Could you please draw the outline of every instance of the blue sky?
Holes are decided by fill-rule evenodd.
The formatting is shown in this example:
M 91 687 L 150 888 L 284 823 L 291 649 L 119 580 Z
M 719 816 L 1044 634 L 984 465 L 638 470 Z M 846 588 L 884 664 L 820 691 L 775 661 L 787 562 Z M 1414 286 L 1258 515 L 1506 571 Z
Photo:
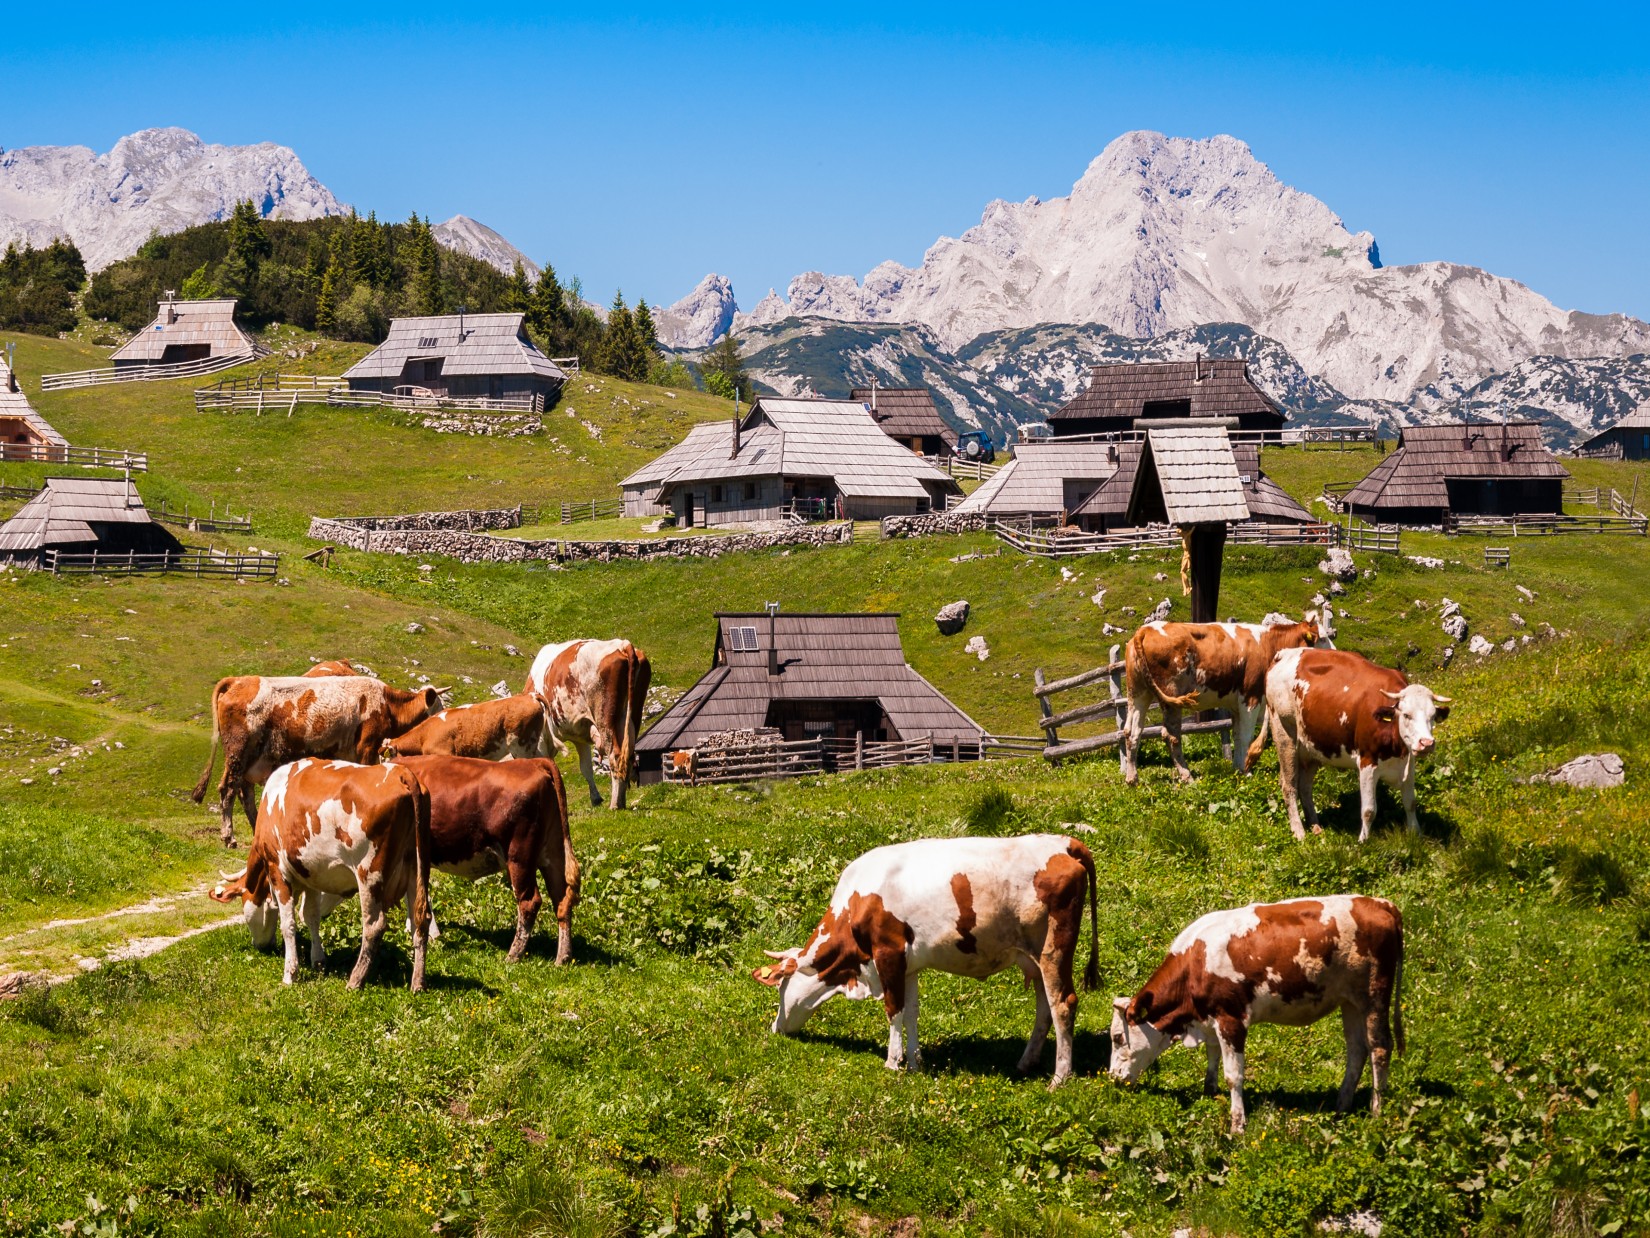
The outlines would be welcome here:
M 344 5 L 124 5 L 102 10 L 11 9 L 0 37 L 0 145 L 83 144 L 101 151 L 135 128 L 181 124 L 211 141 L 286 143 L 341 199 L 385 217 L 473 215 L 605 301 L 616 288 L 668 304 L 711 269 L 730 276 L 745 307 L 806 268 L 860 276 L 885 257 L 914 264 L 935 237 L 967 229 L 990 199 L 1062 195 L 1111 138 L 1139 127 L 1185 136 L 1238 135 L 1286 182 L 1325 200 L 1353 230 L 1372 230 L 1388 265 L 1447 258 L 1521 280 L 1567 308 L 1650 316 L 1650 19 L 1630 7 L 1267 6 L 835 5 L 812 8 L 629 5 L 613 18 L 551 4 L 526 11 L 399 4 L 392 19 Z

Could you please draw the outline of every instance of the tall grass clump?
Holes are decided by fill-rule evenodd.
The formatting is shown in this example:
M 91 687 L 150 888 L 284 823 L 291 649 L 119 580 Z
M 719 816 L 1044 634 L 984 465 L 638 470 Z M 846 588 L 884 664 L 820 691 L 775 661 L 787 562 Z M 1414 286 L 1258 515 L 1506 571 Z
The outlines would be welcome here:
M 1619 861 L 1608 852 L 1569 845 L 1558 855 L 1556 867 L 1554 892 L 1567 901 L 1581 905 L 1606 905 L 1629 895 L 1632 890 L 1631 876 Z
M 1212 852 L 1212 847 L 1206 832 L 1197 820 L 1187 817 L 1166 817 L 1159 820 L 1152 829 L 1152 837 L 1155 844 L 1160 850 L 1174 858 L 1195 864 L 1207 862 Z
M 1465 833 L 1450 854 L 1447 863 L 1448 874 L 1459 884 L 1484 884 L 1498 881 L 1507 874 L 1512 858 L 1511 849 L 1503 833 L 1493 825 L 1483 825 Z
M 990 787 L 981 791 L 972 799 L 964 813 L 965 832 L 971 836 L 1001 837 L 1016 833 L 1017 807 L 1012 794 L 1002 787 Z

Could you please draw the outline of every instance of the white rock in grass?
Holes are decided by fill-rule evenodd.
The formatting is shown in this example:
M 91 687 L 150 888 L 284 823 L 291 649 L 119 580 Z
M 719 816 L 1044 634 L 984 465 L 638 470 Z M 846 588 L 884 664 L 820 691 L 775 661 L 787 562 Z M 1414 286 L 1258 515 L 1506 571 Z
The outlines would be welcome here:
M 941 635 L 953 635 L 961 631 L 966 624 L 970 613 L 970 603 L 966 600 L 959 600 L 942 607 L 933 618 Z
M 1479 656 L 1486 656 L 1494 652 L 1495 646 L 1480 634 L 1474 634 L 1468 644 L 1469 652 Z
M 964 652 L 974 654 L 982 662 L 990 658 L 990 651 L 986 641 L 983 636 L 975 635 L 964 645 Z
M 1532 591 L 1521 585 L 1515 585 L 1516 591 L 1527 601 L 1534 601 L 1537 595 Z
M 1625 780 L 1624 763 L 1621 757 L 1613 752 L 1580 756 L 1555 769 L 1534 776 L 1530 781 L 1562 784 L 1585 789 L 1605 789 L 1623 785 Z
M 1526 626 L 1526 621 L 1516 611 L 1510 614 L 1510 620 L 1513 625 L 1521 628 Z
M 423 625 L 415 621 L 407 624 L 404 630 L 409 634 L 422 634 L 426 629 Z
M 1107 589 L 1101 586 L 1090 598 L 1091 602 L 1098 607 L 1103 607 Z
M 1172 608 L 1172 602 L 1171 598 L 1164 598 L 1147 617 L 1146 623 L 1162 622 L 1166 620 Z
M 490 690 L 493 696 L 499 698 L 506 698 L 512 695 L 511 689 L 506 681 L 501 680 L 494 684 Z

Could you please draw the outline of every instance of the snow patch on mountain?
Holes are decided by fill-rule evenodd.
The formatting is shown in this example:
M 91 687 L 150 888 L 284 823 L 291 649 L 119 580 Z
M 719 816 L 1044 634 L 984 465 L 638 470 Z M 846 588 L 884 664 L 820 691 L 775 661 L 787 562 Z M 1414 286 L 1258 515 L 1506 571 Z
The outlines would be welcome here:
M 512 274 L 517 264 L 521 265 L 530 280 L 537 280 L 541 269 L 498 232 L 465 215 L 459 214 L 444 222 L 431 227 L 431 232 L 437 242 L 448 249 L 463 253 L 488 263 L 507 275 Z
M 94 272 L 134 253 L 151 234 L 163 234 L 228 217 L 237 203 L 249 198 L 266 218 L 302 220 L 343 213 L 341 203 L 307 170 L 292 149 L 269 142 L 239 146 L 211 144 L 182 128 L 147 129 L 120 139 L 109 152 L 100 155 L 83 146 L 41 146 L 0 151 L 0 247 L 13 242 L 42 246 L 59 237 L 71 237 Z

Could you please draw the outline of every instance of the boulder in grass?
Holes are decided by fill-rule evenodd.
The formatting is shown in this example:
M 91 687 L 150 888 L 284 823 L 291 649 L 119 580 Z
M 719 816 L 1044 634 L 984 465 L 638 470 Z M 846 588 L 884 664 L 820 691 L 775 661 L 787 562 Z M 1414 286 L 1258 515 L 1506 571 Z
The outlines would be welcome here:
M 1318 566 L 1319 571 L 1325 575 L 1345 581 L 1356 579 L 1357 571 L 1350 551 L 1340 547 L 1336 547 L 1329 550 Z
M 983 636 L 975 635 L 966 643 L 964 652 L 973 654 L 982 662 L 990 658 L 990 650 Z
M 1584 789 L 1607 789 L 1624 785 L 1625 779 L 1623 759 L 1616 753 L 1601 753 L 1580 756 L 1555 769 L 1534 776 L 1530 781 L 1558 784 Z
M 934 616 L 934 620 L 940 633 L 947 636 L 957 634 L 965 627 L 970 611 L 970 603 L 964 599 L 943 606 Z

